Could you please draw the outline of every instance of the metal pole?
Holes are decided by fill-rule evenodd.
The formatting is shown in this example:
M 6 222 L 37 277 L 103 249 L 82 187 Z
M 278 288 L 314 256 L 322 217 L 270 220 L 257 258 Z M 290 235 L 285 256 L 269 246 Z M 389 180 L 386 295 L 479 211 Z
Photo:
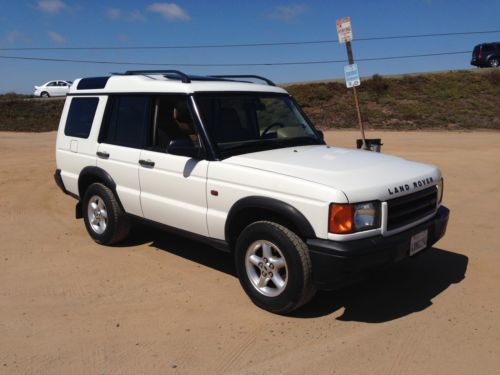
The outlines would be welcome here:
M 354 95 L 355 102 L 359 127 L 361 132 L 362 140 L 363 143 L 362 148 L 366 150 L 367 148 L 365 136 L 364 128 L 362 120 L 361 115 L 358 98 L 357 95 L 356 87 L 352 87 Z M 350 41 L 346 41 L 346 46 L 349 64 L 354 64 L 354 60 L 353 55 L 351 43 Z

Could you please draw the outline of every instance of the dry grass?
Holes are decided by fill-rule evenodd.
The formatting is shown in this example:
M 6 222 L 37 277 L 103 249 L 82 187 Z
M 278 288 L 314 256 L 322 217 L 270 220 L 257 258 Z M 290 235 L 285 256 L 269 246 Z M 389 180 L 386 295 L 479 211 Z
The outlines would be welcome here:
M 358 90 L 360 98 L 362 116 L 366 125 L 371 128 L 380 129 L 408 130 L 415 129 L 500 129 L 500 69 L 483 72 L 479 74 L 469 71 L 403 76 L 399 78 L 384 78 L 376 74 L 370 79 L 364 80 Z M 334 128 L 352 128 L 357 126 L 357 121 L 352 91 L 347 89 L 342 82 L 329 82 L 287 86 L 288 89 L 319 128 L 325 129 Z
M 58 99 L 34 99 L 26 96 L 11 93 L 0 96 L 0 131 L 42 132 L 56 130 L 59 123 L 60 116 L 64 105 L 64 100 Z

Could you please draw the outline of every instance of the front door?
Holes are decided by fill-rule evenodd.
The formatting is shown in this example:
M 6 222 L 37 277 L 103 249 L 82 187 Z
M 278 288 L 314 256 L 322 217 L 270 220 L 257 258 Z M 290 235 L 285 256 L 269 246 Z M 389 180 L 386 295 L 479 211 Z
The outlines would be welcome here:
M 208 232 L 206 220 L 207 206 L 206 185 L 207 181 L 208 161 L 204 160 L 196 160 L 189 157 L 170 154 L 168 148 L 172 141 L 181 140 L 185 142 L 195 144 L 199 141 L 192 117 L 187 105 L 188 97 L 184 95 L 170 95 L 157 97 L 154 104 L 153 126 L 151 130 L 150 143 L 141 153 L 140 158 L 139 176 L 141 188 L 141 204 L 145 218 L 173 227 L 187 231 L 207 236 Z

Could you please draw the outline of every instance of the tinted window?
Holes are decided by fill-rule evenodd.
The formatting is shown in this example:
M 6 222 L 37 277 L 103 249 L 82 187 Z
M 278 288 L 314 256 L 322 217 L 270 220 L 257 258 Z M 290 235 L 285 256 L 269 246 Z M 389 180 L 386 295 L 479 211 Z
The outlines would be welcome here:
M 88 138 L 92 124 L 98 103 L 99 98 L 73 98 L 70 107 L 65 128 L 65 135 L 82 138 Z
M 494 50 L 494 48 L 492 44 L 484 44 L 483 47 L 483 51 L 486 52 L 490 52 Z
M 111 111 L 108 119 L 109 121 L 106 133 L 103 138 L 103 142 L 129 147 L 140 148 L 146 143 L 146 136 L 150 121 L 151 105 L 151 98 L 146 96 L 118 96 L 111 99 Z
M 53 86 L 56 86 L 58 84 L 55 82 L 50 82 L 46 85 L 51 87 Z

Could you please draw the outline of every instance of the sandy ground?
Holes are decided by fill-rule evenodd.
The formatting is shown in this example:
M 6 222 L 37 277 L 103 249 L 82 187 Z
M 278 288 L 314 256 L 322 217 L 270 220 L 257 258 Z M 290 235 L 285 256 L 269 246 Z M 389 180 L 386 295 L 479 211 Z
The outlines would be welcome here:
M 35 134 L 0 133 L 0 374 L 126 374 L 187 373 L 210 374 L 234 373 L 423 374 L 497 374 L 500 367 L 500 239 L 498 225 L 500 210 L 500 133 L 406 133 L 388 132 L 368 135 L 383 137 L 383 152 L 438 165 L 445 175 L 445 203 L 452 213 L 447 235 L 432 250 L 362 283 L 337 292 L 322 292 L 304 309 L 288 317 L 273 315 L 257 308 L 247 299 L 235 278 L 231 256 L 194 242 L 153 230 L 138 229 L 133 237 L 121 247 L 103 247 L 96 244 L 87 235 L 82 221 L 74 219 L 74 200 L 60 192 L 53 181 L 55 133 Z M 353 145 L 357 132 L 327 133 L 328 143 L 345 146 Z

